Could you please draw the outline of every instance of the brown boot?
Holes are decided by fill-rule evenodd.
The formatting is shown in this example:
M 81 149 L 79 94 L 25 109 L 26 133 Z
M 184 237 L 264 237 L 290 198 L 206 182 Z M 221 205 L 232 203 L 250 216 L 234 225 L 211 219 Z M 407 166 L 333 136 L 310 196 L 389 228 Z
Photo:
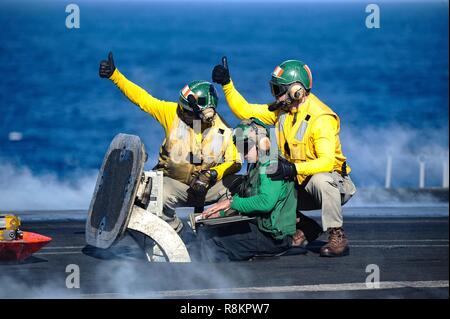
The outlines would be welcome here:
M 297 229 L 295 234 L 293 235 L 292 242 L 292 246 L 298 246 L 303 247 L 307 245 L 308 243 L 308 242 L 302 230 L 298 229 Z
M 330 228 L 328 231 L 329 234 L 328 243 L 322 247 L 321 246 L 320 252 L 320 256 L 325 257 L 337 257 L 349 255 L 349 250 L 348 241 L 346 237 L 342 228 Z

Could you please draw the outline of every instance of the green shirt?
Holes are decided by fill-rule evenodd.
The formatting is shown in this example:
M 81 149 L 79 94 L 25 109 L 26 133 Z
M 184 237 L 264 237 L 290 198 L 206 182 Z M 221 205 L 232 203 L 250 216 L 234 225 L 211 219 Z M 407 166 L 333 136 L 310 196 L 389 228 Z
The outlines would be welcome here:
M 255 215 L 257 220 L 259 229 L 270 234 L 276 239 L 281 239 L 288 235 L 293 235 L 296 230 L 296 218 L 297 196 L 294 181 L 274 181 L 266 175 L 266 170 L 269 165 L 276 165 L 276 161 L 267 161 L 264 163 L 258 162 L 248 173 L 244 182 L 242 191 L 238 194 L 234 195 L 231 208 L 243 214 Z

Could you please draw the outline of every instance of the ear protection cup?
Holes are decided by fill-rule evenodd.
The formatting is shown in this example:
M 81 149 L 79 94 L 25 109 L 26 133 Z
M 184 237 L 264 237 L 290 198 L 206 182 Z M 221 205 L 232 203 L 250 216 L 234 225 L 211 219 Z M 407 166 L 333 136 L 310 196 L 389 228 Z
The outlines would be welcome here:
M 259 149 L 266 152 L 270 149 L 271 143 L 268 137 L 266 136 L 263 137 L 259 139 L 259 143 L 258 145 Z
M 306 94 L 305 90 L 301 84 L 295 83 L 289 87 L 288 93 L 291 100 L 301 100 Z
M 251 125 L 254 129 L 256 136 L 257 134 L 258 145 L 258 149 L 266 152 L 270 149 L 271 143 L 269 137 L 267 136 L 267 132 L 265 129 L 261 129 L 261 127 L 258 127 L 258 124 L 254 122 L 251 122 Z
M 216 111 L 212 108 L 207 108 L 203 110 L 202 110 L 200 114 L 201 114 L 200 116 L 203 121 L 207 123 L 211 123 L 213 120 L 216 113 Z

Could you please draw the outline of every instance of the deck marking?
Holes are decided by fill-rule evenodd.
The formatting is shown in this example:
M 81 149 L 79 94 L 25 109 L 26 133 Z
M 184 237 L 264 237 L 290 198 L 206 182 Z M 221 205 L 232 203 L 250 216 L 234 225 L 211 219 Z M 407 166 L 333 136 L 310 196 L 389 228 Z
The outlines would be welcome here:
M 440 245 L 440 244 L 429 245 L 423 244 L 408 244 L 400 245 L 402 244 L 386 245 L 354 245 L 350 243 L 349 242 L 349 247 L 352 248 L 352 247 L 359 248 L 424 248 L 443 247 L 449 247 L 449 244 L 443 245 L 445 244 Z
M 304 285 L 282 286 L 260 287 L 221 288 L 217 289 L 178 290 L 156 291 L 145 294 L 132 294 L 110 293 L 86 294 L 81 295 L 86 298 L 93 297 L 124 296 L 134 296 L 154 298 L 167 297 L 187 297 L 209 295 L 217 294 L 222 295 L 236 294 L 283 293 L 310 292 L 332 292 L 347 291 L 370 290 L 394 289 L 407 288 L 449 288 L 449 280 L 439 280 L 437 281 L 390 281 L 380 282 L 380 288 L 370 288 L 364 283 L 352 283 L 330 284 Z
M 380 242 L 449 242 L 449 239 L 396 239 L 376 240 L 371 240 L 360 239 L 356 240 L 349 240 L 350 243 L 355 242 L 375 242 L 373 243 Z
M 408 216 L 404 217 L 397 217 L 399 218 L 405 218 L 405 220 L 398 220 L 394 219 L 395 217 L 393 217 L 393 220 L 388 220 L 384 218 L 372 218 L 372 220 L 369 219 L 365 220 L 347 220 L 346 219 L 345 224 L 414 224 L 421 223 L 419 224 L 428 223 L 449 223 L 448 216 L 446 217 L 436 217 L 436 219 L 419 219 L 421 218 L 417 216 L 418 220 L 406 220 Z M 410 218 L 414 218 L 414 215 L 413 217 L 409 217 Z
M 64 249 L 81 249 L 85 247 L 86 246 L 63 246 L 57 247 L 59 246 L 53 246 L 55 247 L 49 246 L 51 247 L 45 247 L 41 249 L 43 250 L 47 250 Z
M 64 252 L 41 252 L 35 253 L 32 255 L 55 255 L 72 254 L 84 254 L 80 251 L 68 251 Z
M 350 247 L 363 248 L 397 248 L 402 247 L 406 248 L 435 247 L 449 247 L 449 239 L 421 239 L 419 240 L 350 240 L 349 243 Z M 57 246 L 53 247 L 49 247 L 44 247 L 39 254 L 58 254 L 58 252 L 43 252 L 50 250 L 63 250 L 82 249 L 86 246 Z M 63 253 L 82 253 L 80 252 L 60 252 Z M 387 243 L 407 243 L 405 244 L 389 244 Z M 312 247 L 319 246 L 312 243 Z M 431 244 L 419 244 L 422 242 Z M 353 244 L 355 243 L 363 243 L 361 244 Z

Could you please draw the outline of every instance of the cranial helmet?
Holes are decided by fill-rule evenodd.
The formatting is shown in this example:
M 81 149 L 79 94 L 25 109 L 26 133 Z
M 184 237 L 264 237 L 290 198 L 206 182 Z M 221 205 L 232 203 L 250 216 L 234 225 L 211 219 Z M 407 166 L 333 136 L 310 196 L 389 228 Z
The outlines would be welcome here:
M 308 94 L 312 87 L 312 74 L 308 66 L 302 62 L 297 60 L 287 60 L 282 63 L 276 67 L 272 74 L 270 82 L 271 92 L 274 97 L 278 97 L 284 94 L 288 91 L 292 84 L 297 83 L 301 84 Z
M 210 82 L 204 81 L 193 81 L 188 84 L 180 91 L 179 104 L 181 108 L 189 113 L 193 113 L 197 115 L 202 121 L 207 122 L 211 122 L 213 119 L 216 112 L 215 110 L 218 104 L 218 96 L 217 92 L 215 88 Z

